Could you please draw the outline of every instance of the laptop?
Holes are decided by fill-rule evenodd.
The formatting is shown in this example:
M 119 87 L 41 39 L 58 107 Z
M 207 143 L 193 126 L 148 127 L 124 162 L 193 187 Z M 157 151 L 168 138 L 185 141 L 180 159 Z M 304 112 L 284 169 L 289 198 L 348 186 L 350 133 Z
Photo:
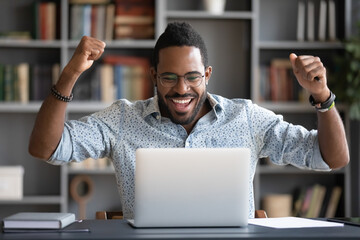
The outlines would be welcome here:
M 246 226 L 248 222 L 249 194 L 249 175 L 250 149 L 243 148 L 156 148 L 156 149 L 149 148 L 136 150 L 135 199 L 134 219 L 127 220 L 135 227 L 239 227 Z

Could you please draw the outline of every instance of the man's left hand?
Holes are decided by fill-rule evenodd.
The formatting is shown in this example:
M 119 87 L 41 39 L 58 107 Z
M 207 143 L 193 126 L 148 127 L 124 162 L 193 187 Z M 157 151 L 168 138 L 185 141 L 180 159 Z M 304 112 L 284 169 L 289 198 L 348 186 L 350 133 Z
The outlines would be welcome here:
M 321 61 L 319 57 L 306 55 L 300 56 L 295 55 L 297 54 L 291 53 L 289 57 L 292 65 L 293 71 L 300 85 L 308 91 L 310 92 L 316 102 L 321 103 L 319 102 L 324 102 L 328 99 L 330 95 L 330 91 L 327 85 L 326 70 Z

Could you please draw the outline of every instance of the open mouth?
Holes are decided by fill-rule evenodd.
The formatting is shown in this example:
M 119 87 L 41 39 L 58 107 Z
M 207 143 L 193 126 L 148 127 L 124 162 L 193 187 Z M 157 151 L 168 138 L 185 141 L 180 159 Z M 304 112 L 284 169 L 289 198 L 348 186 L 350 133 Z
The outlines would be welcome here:
M 175 111 L 182 112 L 189 110 L 190 106 L 192 102 L 193 98 L 188 98 L 186 99 L 171 99 L 172 104 L 173 102 L 174 109 Z

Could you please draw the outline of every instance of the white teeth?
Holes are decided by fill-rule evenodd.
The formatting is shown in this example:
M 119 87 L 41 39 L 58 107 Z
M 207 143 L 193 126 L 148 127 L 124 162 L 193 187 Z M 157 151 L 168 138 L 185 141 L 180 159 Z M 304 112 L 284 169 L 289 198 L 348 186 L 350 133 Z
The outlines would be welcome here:
M 173 99 L 173 102 L 181 104 L 186 104 L 190 102 L 191 100 L 192 99 L 183 100 L 179 100 Z

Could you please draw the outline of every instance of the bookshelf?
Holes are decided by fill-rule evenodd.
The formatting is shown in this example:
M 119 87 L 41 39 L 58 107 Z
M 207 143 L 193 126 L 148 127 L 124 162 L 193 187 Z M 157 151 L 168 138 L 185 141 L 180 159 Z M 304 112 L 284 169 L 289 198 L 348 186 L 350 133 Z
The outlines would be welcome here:
M 292 51 L 298 55 L 307 54 L 319 56 L 327 68 L 329 75 L 334 67 L 333 58 L 334 55 L 341 55 L 343 47 L 340 41 L 346 38 L 349 33 L 345 30 L 350 21 L 346 21 L 346 17 L 350 12 L 352 1 L 334 1 L 336 5 L 336 23 L 337 41 L 331 41 L 327 39 L 324 41 L 320 41 L 317 35 L 319 19 L 315 18 L 314 40 L 308 40 L 306 25 L 304 40 L 297 41 L 298 6 L 301 1 L 306 5 L 311 1 L 261 0 L 257 0 L 253 2 L 254 13 L 257 17 L 254 21 L 254 39 L 253 72 L 251 94 L 252 100 L 260 105 L 284 116 L 284 119 L 292 123 L 300 124 L 309 129 L 316 128 L 316 115 L 307 102 L 272 100 L 264 99 L 260 91 L 262 73 L 259 72 L 264 66 L 268 67 L 273 60 L 277 58 L 283 59 L 288 57 Z M 334 185 L 340 185 L 343 189 L 342 199 L 340 201 L 338 215 L 351 215 L 350 172 L 350 165 L 342 170 L 329 173 L 310 172 L 291 168 L 287 168 L 259 165 L 254 184 L 256 205 L 260 209 L 262 205 L 262 199 L 268 194 L 288 194 L 292 194 L 296 187 L 310 185 L 317 183 L 323 184 L 329 188 Z M 347 114 L 347 107 L 340 104 L 337 106 L 343 118 L 348 137 L 350 135 L 350 121 Z M 315 7 L 315 13 L 319 11 L 320 5 L 320 1 L 312 1 Z M 308 6 L 305 7 L 305 22 L 307 17 Z M 271 14 L 276 11 L 282 14 Z
M 231 98 L 237 97 L 250 98 L 256 103 L 284 116 L 285 120 L 302 124 L 309 128 L 316 128 L 316 115 L 309 103 L 260 101 L 259 90 L 259 70 L 260 66 L 269 64 L 272 58 L 287 58 L 291 50 L 301 54 L 315 54 L 320 56 L 326 66 L 333 67 L 331 55 L 343 53 L 340 41 L 333 42 L 305 41 L 300 42 L 296 40 L 297 8 L 299 0 L 227 0 L 225 11 L 221 16 L 205 12 L 201 0 L 155 0 L 155 37 L 159 36 L 165 28 L 167 23 L 173 21 L 186 21 L 193 25 L 203 36 L 209 50 L 209 61 L 214 69 L 208 91 Z M 94 218 L 96 210 L 120 210 L 120 202 L 113 170 L 109 168 L 100 170 L 74 169 L 68 166 L 57 167 L 32 158 L 27 152 L 28 139 L 37 113 L 41 105 L 41 101 L 31 101 L 25 104 L 13 102 L 0 102 L 0 131 L 3 137 L 0 138 L 0 165 L 23 165 L 25 169 L 24 182 L 24 199 L 17 201 L 0 201 L 0 218 L 19 211 L 71 211 L 77 213 L 78 207 L 69 194 L 69 184 L 76 175 L 87 175 L 96 183 L 94 195 L 86 206 L 88 218 Z M 54 40 L 31 40 L 27 41 L 0 39 L 0 64 L 17 64 L 24 62 L 41 64 L 48 63 L 59 63 L 61 68 L 65 66 L 76 48 L 78 41 L 70 39 L 70 0 L 50 0 L 57 4 L 59 21 L 58 34 Z M 350 216 L 352 212 L 351 206 L 353 195 L 350 190 L 351 184 L 349 166 L 342 170 L 329 173 L 306 171 L 290 168 L 276 168 L 269 166 L 259 165 L 254 181 L 256 209 L 261 208 L 261 200 L 267 193 L 289 193 L 299 186 L 306 184 L 323 183 L 329 185 L 340 184 L 344 191 L 338 214 Z M 19 1 L 5 0 L 0 2 L 0 32 L 13 31 L 32 31 L 33 17 L 31 13 L 32 6 L 38 0 L 25 0 Z M 135 40 L 125 39 L 108 41 L 104 55 L 132 55 L 150 58 L 155 39 Z M 348 36 L 353 21 L 350 17 L 355 0 L 336 1 L 337 28 L 339 40 Z M 77 100 L 68 105 L 67 119 L 75 119 L 107 107 L 109 103 L 85 100 Z M 337 105 L 344 119 L 347 132 L 351 132 L 346 106 Z M 94 68 L 86 73 L 79 79 L 79 83 L 92 77 Z M 280 10 L 283 14 L 271 14 Z M 316 7 L 319 0 L 313 0 Z

